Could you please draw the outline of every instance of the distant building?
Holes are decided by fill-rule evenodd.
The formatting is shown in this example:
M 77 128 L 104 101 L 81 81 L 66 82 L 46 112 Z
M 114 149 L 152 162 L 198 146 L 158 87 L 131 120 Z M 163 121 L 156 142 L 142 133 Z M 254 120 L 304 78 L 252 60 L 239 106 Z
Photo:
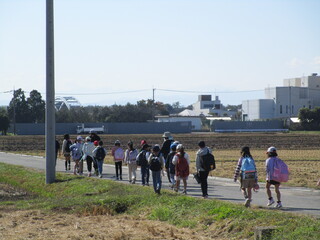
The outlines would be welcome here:
M 79 101 L 75 98 L 70 96 L 71 97 L 64 97 L 58 96 L 56 97 L 55 98 L 55 109 L 58 111 L 64 108 L 67 108 L 69 110 L 73 107 L 80 107 L 81 105 Z
M 194 115 L 192 116 L 213 116 L 213 115 L 217 117 L 233 117 L 237 114 L 236 113 L 235 111 L 231 111 L 225 110 L 218 96 L 215 96 L 215 100 L 212 100 L 212 96 L 210 95 L 200 95 L 198 96 L 198 100 L 196 103 L 192 104 L 193 109 L 191 112 L 189 109 L 189 113 Z M 182 112 L 178 115 L 185 114 L 186 110 Z
M 300 109 L 303 108 L 307 108 L 311 109 L 315 107 L 320 106 L 320 77 L 315 73 L 310 76 L 305 77 L 288 79 L 284 79 L 282 87 L 274 87 L 265 89 L 265 99 L 250 100 L 246 100 L 242 102 L 242 118 L 244 121 L 249 120 L 272 119 L 277 119 L 286 118 L 297 117 Z
M 186 109 L 179 113 L 174 115 L 162 116 L 156 116 L 158 122 L 184 122 L 186 121 L 191 122 L 192 130 L 196 130 L 198 131 L 202 129 L 202 123 L 204 119 L 209 120 L 214 116 L 214 120 L 229 120 L 236 115 L 235 111 L 224 110 L 220 100 L 216 95 L 214 102 L 211 95 L 199 95 L 196 103 L 192 104 L 193 110 Z

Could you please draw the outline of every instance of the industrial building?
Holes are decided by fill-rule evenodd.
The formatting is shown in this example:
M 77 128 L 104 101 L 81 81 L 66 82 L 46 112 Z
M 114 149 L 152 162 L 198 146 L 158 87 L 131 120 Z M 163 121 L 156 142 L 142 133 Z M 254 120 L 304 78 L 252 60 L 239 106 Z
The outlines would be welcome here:
M 298 116 L 299 110 L 302 108 L 307 108 L 312 109 L 316 107 L 320 107 L 320 77 L 315 73 L 310 76 L 306 76 L 298 78 L 284 79 L 283 82 L 283 86 L 279 87 L 271 87 L 265 88 L 265 99 L 247 100 L 242 101 L 242 120 L 247 121 L 273 119 L 284 119 Z

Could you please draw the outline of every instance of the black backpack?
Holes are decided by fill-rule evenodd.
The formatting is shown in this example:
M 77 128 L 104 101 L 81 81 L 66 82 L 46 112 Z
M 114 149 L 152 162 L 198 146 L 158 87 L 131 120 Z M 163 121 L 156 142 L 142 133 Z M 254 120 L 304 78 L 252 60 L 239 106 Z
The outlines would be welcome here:
M 70 153 L 71 149 L 70 151 L 70 147 L 72 144 L 73 143 L 69 140 L 68 139 L 65 146 L 65 150 L 64 148 L 65 152 Z
M 99 159 L 99 161 L 104 159 L 106 155 L 105 152 L 104 148 L 102 147 L 98 147 L 96 152 L 96 156 L 95 156 L 98 161 Z
M 213 155 L 214 154 L 211 154 L 208 150 L 208 153 L 204 155 L 201 156 L 201 167 L 206 171 L 211 171 L 215 169 L 216 168 L 215 159 Z
M 137 159 L 137 161 L 136 162 L 138 166 L 140 166 L 144 167 L 148 165 L 148 162 L 146 156 L 146 152 L 147 151 L 143 150 L 138 154 Z
M 153 155 L 150 162 L 150 170 L 153 171 L 160 171 L 161 169 L 161 164 L 160 160 L 158 156 Z

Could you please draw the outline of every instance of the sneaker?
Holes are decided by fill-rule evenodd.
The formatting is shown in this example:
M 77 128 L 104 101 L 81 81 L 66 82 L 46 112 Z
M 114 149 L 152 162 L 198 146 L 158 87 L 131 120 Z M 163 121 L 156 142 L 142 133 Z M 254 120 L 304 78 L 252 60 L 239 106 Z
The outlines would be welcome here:
M 68 170 L 71 170 L 71 165 L 68 165 Z
M 91 177 L 91 172 L 89 172 L 88 175 L 88 177 Z
M 187 194 L 187 191 L 185 190 L 182 191 L 183 194 Z
M 277 202 L 276 206 L 274 207 L 277 208 L 282 208 L 282 203 L 281 202 Z
M 272 197 L 270 200 L 268 200 L 267 206 L 270 206 L 274 204 L 275 202 Z
M 246 207 L 250 207 L 251 200 L 247 198 L 245 201 L 244 206 Z
M 102 178 L 102 176 L 103 175 L 99 174 L 99 178 Z
M 204 195 L 203 198 L 204 199 L 208 199 L 208 195 Z
M 122 180 L 122 176 L 120 176 L 120 180 Z

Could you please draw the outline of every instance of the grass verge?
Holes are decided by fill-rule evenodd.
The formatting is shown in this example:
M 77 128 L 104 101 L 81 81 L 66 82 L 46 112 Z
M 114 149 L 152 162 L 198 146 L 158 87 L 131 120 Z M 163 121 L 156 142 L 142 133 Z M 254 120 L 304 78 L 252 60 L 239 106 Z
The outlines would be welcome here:
M 105 214 L 114 215 L 129 214 L 140 218 L 166 222 L 179 227 L 192 228 L 204 237 L 234 239 L 252 239 L 255 226 L 277 226 L 277 232 L 272 239 L 320 239 L 320 220 L 315 218 L 297 216 L 279 211 L 275 211 L 259 209 L 247 209 L 240 205 L 214 200 L 206 200 L 179 195 L 165 190 L 160 196 L 153 193 L 152 188 L 124 184 L 108 180 L 103 180 L 63 174 L 57 174 L 57 182 L 46 185 L 44 172 L 31 170 L 21 167 L 0 163 L 0 183 L 5 183 L 28 192 L 29 196 L 24 199 L 11 199 L 7 201 L 0 201 L 0 207 L 7 206 L 13 206 L 18 209 L 38 209 L 44 211 L 60 211 L 85 215 L 101 215 Z

